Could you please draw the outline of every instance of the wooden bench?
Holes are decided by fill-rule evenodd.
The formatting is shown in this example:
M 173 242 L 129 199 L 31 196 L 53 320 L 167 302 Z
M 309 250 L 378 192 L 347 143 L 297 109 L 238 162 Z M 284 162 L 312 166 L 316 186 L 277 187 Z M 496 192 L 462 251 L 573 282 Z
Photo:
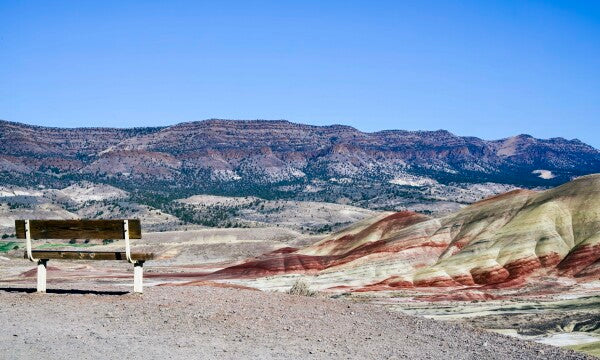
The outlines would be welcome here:
M 46 292 L 46 271 L 47 263 L 50 259 L 71 260 L 126 260 L 134 265 L 134 292 L 143 293 L 143 265 L 145 261 L 153 259 L 154 253 L 131 253 L 130 239 L 141 239 L 141 228 L 139 220 L 15 220 L 16 238 L 26 240 L 26 249 L 24 257 L 38 264 L 37 271 L 37 292 Z M 112 252 L 108 251 L 87 251 L 71 250 L 67 251 L 53 250 L 32 250 L 32 242 L 36 239 L 98 239 L 102 240 L 115 239 L 125 239 L 125 251 Z

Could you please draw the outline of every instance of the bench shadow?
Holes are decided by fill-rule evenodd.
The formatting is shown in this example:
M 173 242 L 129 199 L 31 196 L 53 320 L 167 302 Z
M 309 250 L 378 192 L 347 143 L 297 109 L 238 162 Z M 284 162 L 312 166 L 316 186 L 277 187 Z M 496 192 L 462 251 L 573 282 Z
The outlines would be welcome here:
M 107 291 L 91 290 L 69 289 L 47 289 L 46 293 L 55 294 L 68 294 L 91 295 L 108 295 L 117 296 L 129 294 L 131 293 L 127 291 Z M 5 287 L 0 287 L 0 291 L 20 293 L 35 293 L 37 289 L 33 288 L 27 288 Z

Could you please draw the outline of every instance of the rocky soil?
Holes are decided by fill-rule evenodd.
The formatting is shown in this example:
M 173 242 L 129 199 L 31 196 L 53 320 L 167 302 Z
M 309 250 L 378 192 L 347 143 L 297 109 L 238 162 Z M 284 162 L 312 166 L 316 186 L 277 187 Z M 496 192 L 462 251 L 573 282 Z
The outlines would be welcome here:
M 355 359 L 588 359 L 583 354 L 474 329 L 467 325 L 447 323 L 390 312 L 379 306 L 345 301 L 209 286 L 187 287 L 147 287 L 143 295 L 102 291 L 108 289 L 99 287 L 92 291 L 66 291 L 44 294 L 28 293 L 18 287 L 4 287 L 0 292 L 0 325 L 0 357 L 4 359 L 43 358 L 70 358 L 87 359 L 110 358 L 181 359 L 202 358 L 237 359 L 244 358 L 277 359 L 303 358 L 326 359 L 334 358 Z

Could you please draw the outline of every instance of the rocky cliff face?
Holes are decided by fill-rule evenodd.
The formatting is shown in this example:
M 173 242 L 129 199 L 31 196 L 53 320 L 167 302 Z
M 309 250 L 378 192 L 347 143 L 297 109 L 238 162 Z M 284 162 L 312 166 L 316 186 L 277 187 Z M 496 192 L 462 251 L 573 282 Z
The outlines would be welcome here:
M 365 221 L 303 249 L 287 249 L 221 271 L 214 275 L 225 278 L 260 278 L 266 276 L 297 274 L 312 275 L 313 285 L 322 289 L 364 291 L 427 288 L 486 290 L 522 288 L 526 285 L 540 286 L 545 283 L 548 291 L 581 282 L 597 280 L 600 276 L 600 175 L 591 175 L 579 178 L 562 186 L 541 192 L 516 190 L 478 202 L 452 214 L 439 218 L 433 218 L 410 212 L 401 212 Z
M 189 189 L 194 193 L 207 192 L 228 195 L 266 195 L 273 197 L 331 201 L 347 198 L 356 203 L 383 194 L 406 191 L 402 186 L 415 187 L 454 183 L 466 184 L 488 182 L 511 184 L 519 186 L 545 186 L 561 184 L 576 176 L 600 171 L 600 151 L 576 140 L 555 139 L 542 140 L 523 135 L 496 141 L 487 141 L 471 137 L 458 137 L 446 131 L 386 131 L 366 134 L 348 126 L 335 125 L 322 127 L 296 124 L 285 121 L 242 121 L 208 120 L 158 128 L 111 129 L 94 128 L 78 129 L 45 128 L 0 121 L 0 181 L 27 185 L 62 183 L 72 179 L 111 183 L 126 187 L 156 189 Z

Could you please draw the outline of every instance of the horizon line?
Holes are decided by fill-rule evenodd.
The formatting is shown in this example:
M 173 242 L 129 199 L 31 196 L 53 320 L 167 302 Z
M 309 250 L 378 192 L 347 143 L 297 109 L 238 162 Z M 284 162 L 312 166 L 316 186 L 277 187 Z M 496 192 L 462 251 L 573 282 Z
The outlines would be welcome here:
M 414 130 L 400 129 L 383 129 L 375 131 L 364 131 L 354 126 L 336 123 L 327 125 L 318 125 L 310 124 L 284 119 L 237 119 L 215 118 L 209 118 L 200 120 L 184 121 L 168 125 L 156 126 L 134 126 L 130 127 L 92 126 L 80 126 L 68 127 L 37 125 L 23 122 L 8 120 L 0 118 L 1 122 L 30 127 L 34 128 L 72 130 L 111 129 L 117 130 L 140 129 L 165 129 L 176 126 L 186 124 L 203 123 L 211 121 L 244 122 L 282 122 L 290 124 L 319 128 L 344 127 L 352 129 L 365 134 L 374 134 L 388 132 L 428 133 L 445 132 L 453 136 L 463 138 L 475 138 L 486 141 L 499 141 L 519 137 L 528 137 L 543 141 L 556 140 L 563 140 L 571 142 L 579 142 L 600 151 L 600 149 L 577 138 L 568 139 L 563 137 L 538 138 L 530 134 L 524 133 L 514 135 L 502 138 L 488 139 L 472 135 L 459 135 L 446 129 L 425 130 L 425 129 Z

